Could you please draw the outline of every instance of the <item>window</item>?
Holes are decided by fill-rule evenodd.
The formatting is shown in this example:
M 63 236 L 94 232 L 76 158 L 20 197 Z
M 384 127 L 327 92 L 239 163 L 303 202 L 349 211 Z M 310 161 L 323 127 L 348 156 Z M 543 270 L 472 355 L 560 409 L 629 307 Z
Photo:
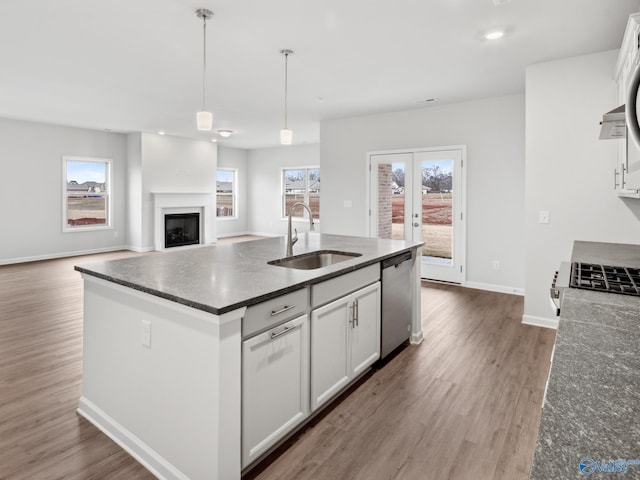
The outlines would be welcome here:
M 110 214 L 111 208 L 110 179 L 111 159 L 63 156 L 63 163 L 63 231 L 79 231 L 93 229 L 108 228 L 111 224 Z
M 236 175 L 237 171 L 232 169 L 218 169 L 216 172 L 216 212 L 217 217 L 237 217 L 236 206 Z
M 296 202 L 304 202 L 310 206 L 314 219 L 320 219 L 320 170 L 317 166 L 308 168 L 288 169 L 283 169 L 283 217 L 287 216 L 289 208 Z M 304 208 L 300 207 L 293 212 L 293 217 L 303 218 L 307 218 L 308 214 Z

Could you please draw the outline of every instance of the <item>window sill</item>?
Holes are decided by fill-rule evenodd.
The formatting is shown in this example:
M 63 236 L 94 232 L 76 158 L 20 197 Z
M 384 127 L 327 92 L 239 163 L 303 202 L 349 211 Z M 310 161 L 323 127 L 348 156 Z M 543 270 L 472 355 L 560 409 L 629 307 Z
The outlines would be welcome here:
M 238 220 L 238 217 L 236 216 L 220 216 L 215 218 L 218 221 L 223 221 Z
M 92 226 L 70 227 L 72 228 L 67 227 L 63 227 L 63 233 L 87 232 L 92 231 L 99 231 L 112 230 L 115 228 L 109 224 L 105 226 Z

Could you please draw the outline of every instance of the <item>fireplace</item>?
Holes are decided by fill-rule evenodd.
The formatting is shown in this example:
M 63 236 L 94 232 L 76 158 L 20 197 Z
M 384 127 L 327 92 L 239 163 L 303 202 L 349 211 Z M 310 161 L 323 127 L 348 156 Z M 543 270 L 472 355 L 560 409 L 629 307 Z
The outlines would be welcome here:
M 196 223 L 198 230 L 199 241 L 193 243 L 203 245 L 215 243 L 215 226 L 216 222 L 215 195 L 210 193 L 172 192 L 152 192 L 153 213 L 153 222 L 151 226 L 153 235 L 153 245 L 156 251 L 162 251 L 169 247 L 178 247 L 178 245 L 167 245 L 167 229 L 165 217 L 169 215 L 183 215 L 188 214 L 199 215 L 199 219 Z
M 182 246 L 200 244 L 200 213 L 179 213 L 177 214 L 165 214 L 164 218 L 165 228 L 165 243 L 164 248 L 169 248 Z

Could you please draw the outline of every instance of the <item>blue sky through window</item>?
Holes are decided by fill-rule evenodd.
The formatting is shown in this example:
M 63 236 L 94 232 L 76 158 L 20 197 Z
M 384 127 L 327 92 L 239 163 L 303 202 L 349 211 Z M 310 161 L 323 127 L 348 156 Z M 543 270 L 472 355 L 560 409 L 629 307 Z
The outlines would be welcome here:
M 217 170 L 216 173 L 216 180 L 219 182 L 232 182 L 233 180 L 233 171 L 225 170 Z
M 66 162 L 67 176 L 67 182 L 75 181 L 79 184 L 89 181 L 101 183 L 106 183 L 106 164 L 101 162 L 68 161 Z

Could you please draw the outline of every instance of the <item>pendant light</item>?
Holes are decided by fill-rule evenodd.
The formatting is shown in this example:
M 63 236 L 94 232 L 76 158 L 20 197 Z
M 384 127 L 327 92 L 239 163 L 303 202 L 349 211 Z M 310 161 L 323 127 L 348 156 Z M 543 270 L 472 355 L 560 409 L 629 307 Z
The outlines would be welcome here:
M 294 53 L 292 50 L 284 49 L 279 52 L 285 56 L 285 71 L 284 94 L 284 129 L 280 130 L 280 140 L 282 145 L 292 145 L 292 130 L 288 129 L 287 122 L 287 109 L 288 79 L 288 56 Z
M 196 119 L 197 129 L 201 131 L 211 131 L 213 126 L 213 114 L 209 111 L 206 110 L 205 102 L 206 100 L 206 20 L 213 18 L 213 13 L 207 9 L 198 9 L 196 11 L 197 17 L 203 19 L 203 65 L 202 88 L 202 110 L 197 112 Z

